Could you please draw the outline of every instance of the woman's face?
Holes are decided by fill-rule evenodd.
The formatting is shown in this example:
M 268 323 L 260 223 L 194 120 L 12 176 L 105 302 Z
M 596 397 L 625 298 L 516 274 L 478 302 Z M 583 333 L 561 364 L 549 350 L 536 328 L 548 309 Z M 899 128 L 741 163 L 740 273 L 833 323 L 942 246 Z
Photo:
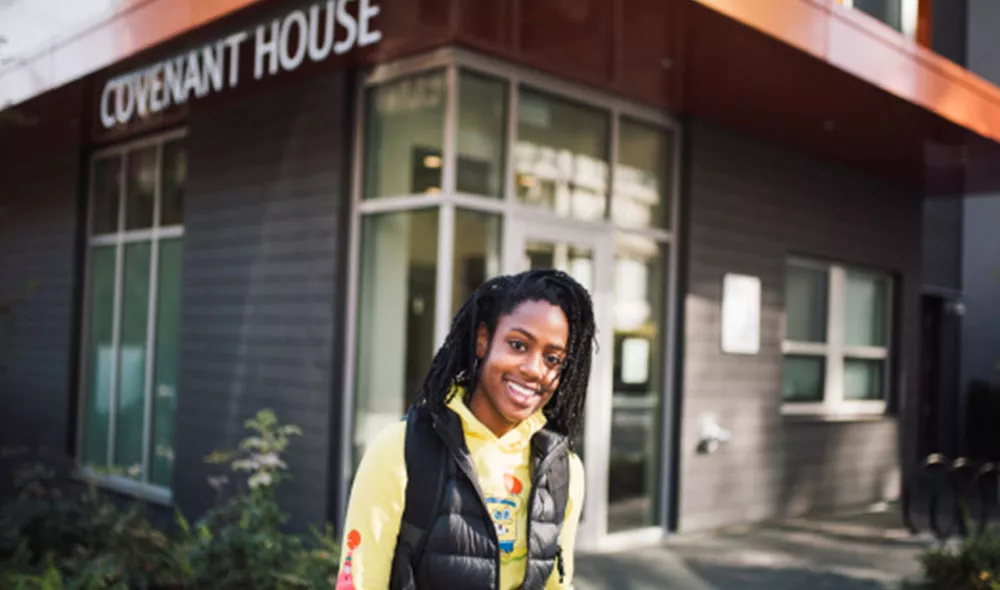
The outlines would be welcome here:
M 491 342 L 486 327 L 481 325 L 478 333 L 476 354 L 480 361 L 479 382 L 470 402 L 470 408 L 477 417 L 499 437 L 543 407 L 551 398 L 559 383 L 560 370 L 565 360 L 569 334 L 569 322 L 561 308 L 544 301 L 528 301 L 521 304 L 510 313 L 499 318 Z

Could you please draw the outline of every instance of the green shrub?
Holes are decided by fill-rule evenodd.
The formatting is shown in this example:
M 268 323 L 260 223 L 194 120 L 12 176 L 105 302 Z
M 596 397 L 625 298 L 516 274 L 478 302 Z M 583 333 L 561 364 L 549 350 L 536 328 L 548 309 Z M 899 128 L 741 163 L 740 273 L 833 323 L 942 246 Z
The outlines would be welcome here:
M 920 558 L 922 569 L 921 580 L 903 585 L 908 590 L 1000 590 L 1000 535 L 991 529 L 981 536 L 967 539 L 959 547 L 939 547 L 925 551 Z
M 290 476 L 281 455 L 300 429 L 279 423 L 273 412 L 264 409 L 245 423 L 251 433 L 233 453 L 215 453 L 205 460 L 215 464 L 226 464 L 237 478 L 237 489 L 192 525 L 177 512 L 177 530 L 167 534 L 151 525 L 138 501 L 123 511 L 90 481 L 84 486 L 67 476 L 71 467 L 61 470 L 50 462 L 31 460 L 15 472 L 14 496 L 5 499 L 0 515 L 0 588 L 52 590 L 145 589 L 256 589 L 332 588 L 336 582 L 338 550 L 332 526 L 313 532 L 311 540 L 284 531 L 288 517 L 277 501 L 276 488 Z M 226 476 L 211 479 L 218 492 L 228 480 Z

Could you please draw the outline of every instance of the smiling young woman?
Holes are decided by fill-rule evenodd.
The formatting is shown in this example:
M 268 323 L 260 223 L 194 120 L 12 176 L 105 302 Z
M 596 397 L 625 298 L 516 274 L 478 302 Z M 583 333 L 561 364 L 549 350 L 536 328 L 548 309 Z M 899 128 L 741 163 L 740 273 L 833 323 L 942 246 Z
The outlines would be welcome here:
M 543 270 L 496 278 L 482 285 L 458 313 L 405 419 L 384 429 L 366 452 L 355 479 L 348 508 L 338 590 L 398 588 L 416 589 L 431 588 L 551 589 L 572 587 L 574 540 L 583 502 L 584 482 L 583 465 L 570 448 L 582 422 L 595 330 L 592 302 L 586 290 L 563 271 Z

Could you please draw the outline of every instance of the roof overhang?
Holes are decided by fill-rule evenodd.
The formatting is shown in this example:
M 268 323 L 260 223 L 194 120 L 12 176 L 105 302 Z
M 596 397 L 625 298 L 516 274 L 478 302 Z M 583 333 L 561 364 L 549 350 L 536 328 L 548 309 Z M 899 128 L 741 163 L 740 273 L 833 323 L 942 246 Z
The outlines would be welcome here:
M 70 34 L 28 56 L 13 59 L 0 68 L 0 109 L 19 104 L 114 64 L 262 0 L 123 0 L 109 16 Z
M 683 110 L 729 124 L 912 184 L 919 184 L 927 194 L 958 194 L 1000 190 L 1000 89 L 860 12 L 844 8 L 833 0 L 764 0 L 737 3 L 730 0 L 692 0 L 685 19 L 686 38 L 684 48 L 687 65 L 683 83 Z
M 371 0 L 380 4 L 383 41 L 350 62 L 331 61 L 328 68 L 384 61 L 449 44 L 459 44 L 604 89 L 674 112 L 713 120 L 913 187 L 926 194 L 964 194 L 1000 190 L 1000 89 L 858 11 L 843 8 L 836 0 L 573 0 L 424 0 Z M 128 0 L 109 18 L 29 58 L 0 69 L 0 104 L 21 102 L 96 72 L 90 92 L 98 92 L 110 75 L 151 62 L 168 40 L 199 37 L 204 29 L 221 30 L 290 5 L 271 0 Z

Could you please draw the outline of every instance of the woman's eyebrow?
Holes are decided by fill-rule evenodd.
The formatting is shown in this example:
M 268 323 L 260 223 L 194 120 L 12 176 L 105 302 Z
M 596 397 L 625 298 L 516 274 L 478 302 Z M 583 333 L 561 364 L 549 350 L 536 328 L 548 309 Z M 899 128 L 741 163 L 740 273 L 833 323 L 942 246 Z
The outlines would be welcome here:
M 532 341 L 537 342 L 537 339 L 532 333 L 525 329 L 520 327 L 515 327 L 511 329 L 511 332 L 517 332 L 521 334 L 527 338 Z
M 515 327 L 510 330 L 513 332 L 517 332 L 521 334 L 525 337 L 533 342 L 537 342 L 538 340 L 531 332 L 523 328 L 519 327 Z M 565 346 L 557 344 L 549 344 L 545 347 L 551 349 L 563 352 L 565 351 Z

